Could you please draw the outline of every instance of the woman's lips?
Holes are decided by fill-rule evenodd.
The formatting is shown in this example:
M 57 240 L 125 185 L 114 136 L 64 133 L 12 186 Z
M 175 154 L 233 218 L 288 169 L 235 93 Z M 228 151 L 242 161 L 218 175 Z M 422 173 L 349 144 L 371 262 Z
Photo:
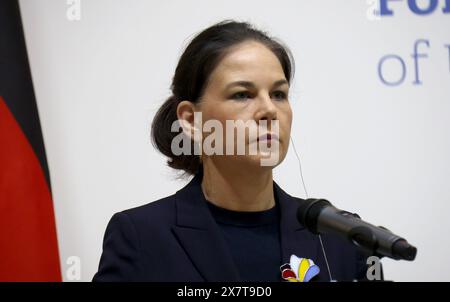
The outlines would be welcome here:
M 279 138 L 276 134 L 272 133 L 268 133 L 264 134 L 258 137 L 256 141 L 271 141 L 278 140 L 279 142 Z

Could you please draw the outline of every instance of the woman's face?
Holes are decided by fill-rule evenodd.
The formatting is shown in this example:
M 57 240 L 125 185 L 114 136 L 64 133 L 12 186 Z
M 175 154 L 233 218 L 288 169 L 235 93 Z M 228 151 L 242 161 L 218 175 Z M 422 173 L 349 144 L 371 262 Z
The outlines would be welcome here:
M 292 117 L 292 111 L 288 100 L 289 86 L 281 65 L 277 57 L 267 47 L 260 43 L 252 41 L 248 41 L 235 46 L 219 63 L 210 76 L 197 110 L 202 113 L 203 124 L 207 121 L 213 119 L 219 121 L 223 126 L 223 141 L 225 154 L 225 145 L 231 143 L 226 138 L 226 121 L 231 120 L 235 121 L 240 120 L 244 122 L 250 121 L 257 125 L 264 125 L 265 120 L 267 126 L 264 131 L 258 131 L 257 135 L 276 132 L 276 128 L 272 127 L 273 121 L 278 122 L 278 140 L 267 141 L 268 146 L 278 147 L 271 152 L 277 152 L 276 161 L 270 168 L 276 166 L 284 159 L 288 149 Z M 250 144 L 258 144 L 246 131 L 245 139 L 246 150 L 245 155 L 236 155 L 237 141 L 238 137 L 236 131 L 234 135 L 234 155 L 212 155 L 208 157 L 219 165 L 237 164 L 241 167 L 261 166 L 261 158 L 267 158 L 268 153 L 260 151 L 253 155 L 249 155 Z M 212 132 L 203 132 L 204 140 Z

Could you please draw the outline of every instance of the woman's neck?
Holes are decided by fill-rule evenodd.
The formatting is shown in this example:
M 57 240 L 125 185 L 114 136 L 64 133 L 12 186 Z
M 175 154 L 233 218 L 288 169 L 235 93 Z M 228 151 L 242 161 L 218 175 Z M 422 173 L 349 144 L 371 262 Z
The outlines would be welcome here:
M 228 165 L 225 167 L 218 167 L 210 160 L 203 163 L 203 172 L 202 189 L 206 199 L 217 206 L 226 209 L 236 211 L 263 211 L 272 208 L 275 204 L 273 186 L 272 169 L 255 169 L 257 170 L 246 169 L 232 165 Z

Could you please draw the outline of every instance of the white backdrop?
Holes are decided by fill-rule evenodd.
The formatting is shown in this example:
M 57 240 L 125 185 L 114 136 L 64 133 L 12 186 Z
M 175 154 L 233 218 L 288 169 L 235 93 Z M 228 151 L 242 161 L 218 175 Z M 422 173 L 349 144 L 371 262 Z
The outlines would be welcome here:
M 365 220 L 387 227 L 418 247 L 418 255 L 414 263 L 383 259 L 386 279 L 398 281 L 435 280 L 450 281 L 449 255 L 450 207 L 450 53 L 450 14 L 443 9 L 446 1 L 440 0 L 434 12 L 421 16 L 409 8 L 407 0 L 387 2 L 394 15 L 377 17 L 371 14 L 375 1 L 353 0 L 206 1 L 80 0 L 80 20 L 70 21 L 66 13 L 75 7 L 64 0 L 20 0 L 22 16 L 51 175 L 62 268 L 66 280 L 67 258 L 74 255 L 81 259 L 81 280 L 89 282 L 97 269 L 105 227 L 113 213 L 150 202 L 173 193 L 187 182 L 174 180 L 174 174 L 166 167 L 164 158 L 153 149 L 149 137 L 149 126 L 155 112 L 169 94 L 169 86 L 178 58 L 190 37 L 207 26 L 227 18 L 249 21 L 283 40 L 292 49 L 297 67 L 291 100 L 294 116 L 292 134 L 301 158 L 306 185 L 310 196 L 326 198 L 340 208 L 359 213 Z M 297 162 L 291 146 L 287 158 L 275 171 L 275 180 L 290 194 L 304 198 Z M 404 81 L 394 86 L 384 84 L 378 72 L 379 61 L 386 55 L 390 55 L 381 66 L 382 77 L 389 82 Z M 418 7 L 424 11 L 430 0 L 417 0 Z M 414 43 L 423 38 L 417 47 L 419 56 L 414 57 Z

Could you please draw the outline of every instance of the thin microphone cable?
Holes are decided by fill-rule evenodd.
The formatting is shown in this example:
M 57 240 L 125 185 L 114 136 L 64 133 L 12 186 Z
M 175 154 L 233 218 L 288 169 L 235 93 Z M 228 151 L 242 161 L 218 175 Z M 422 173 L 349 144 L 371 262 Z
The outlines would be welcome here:
M 297 158 L 299 166 L 299 170 L 302 182 L 303 188 L 305 192 L 306 198 L 307 200 L 309 197 L 305 184 L 302 171 L 301 161 L 296 149 L 295 146 L 292 136 L 290 137 L 294 152 Z M 333 280 L 332 276 L 327 257 L 323 243 L 321 235 L 322 234 L 318 234 L 319 239 L 323 255 L 324 255 L 325 262 L 327 267 L 328 273 L 331 282 Z

